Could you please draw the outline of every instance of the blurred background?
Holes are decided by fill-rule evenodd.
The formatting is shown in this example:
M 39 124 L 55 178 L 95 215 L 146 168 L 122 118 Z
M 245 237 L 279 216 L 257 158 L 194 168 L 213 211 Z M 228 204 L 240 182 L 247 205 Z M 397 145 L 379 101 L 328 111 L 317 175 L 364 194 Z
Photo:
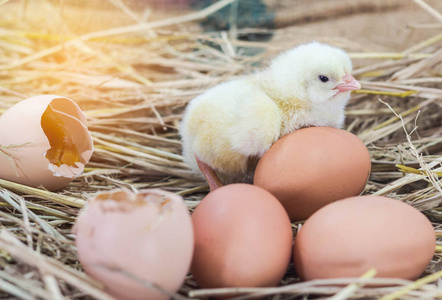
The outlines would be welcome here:
M 262 30 L 267 29 L 288 29 L 293 40 L 288 40 L 287 43 L 297 43 L 309 38 L 321 36 L 337 37 L 351 41 L 362 50 L 400 50 L 442 29 L 428 14 L 424 14 L 412 0 L 319 0 L 315 1 L 303 0 L 239 0 L 204 19 L 190 24 L 185 24 L 187 30 L 198 31 L 240 30 L 245 28 Z M 206 7 L 216 2 L 216 0 L 58 0 L 9 0 L 1 8 L 1 27 L 7 28 L 19 18 L 25 23 L 31 24 L 36 30 L 44 28 L 47 33 L 72 34 L 79 34 L 162 19 L 186 14 Z M 239 38 L 255 40 L 265 38 L 265 34 L 244 33 L 239 35 Z M 442 0 L 429 0 L 426 2 L 438 11 L 442 10 Z

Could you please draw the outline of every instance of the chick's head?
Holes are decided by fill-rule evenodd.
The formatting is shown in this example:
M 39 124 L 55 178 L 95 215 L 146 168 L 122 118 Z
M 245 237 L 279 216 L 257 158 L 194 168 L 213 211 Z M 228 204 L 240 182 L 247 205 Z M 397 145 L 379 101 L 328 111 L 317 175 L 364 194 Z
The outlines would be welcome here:
M 351 90 L 356 90 L 360 88 L 360 84 L 351 76 L 352 66 L 351 60 L 343 50 L 313 41 L 312 43 L 301 45 L 283 53 L 274 59 L 270 66 L 270 72 L 273 80 L 282 94 L 284 98 L 289 99 L 293 98 L 311 104 L 320 104 L 325 102 L 338 101 L 347 101 Z

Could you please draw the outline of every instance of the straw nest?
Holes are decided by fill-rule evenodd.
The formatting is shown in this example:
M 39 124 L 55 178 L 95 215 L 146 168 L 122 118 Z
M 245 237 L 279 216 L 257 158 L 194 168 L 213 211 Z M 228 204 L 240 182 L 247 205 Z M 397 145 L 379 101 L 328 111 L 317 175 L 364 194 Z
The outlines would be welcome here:
M 0 32 L 0 110 L 4 111 L 19 100 L 38 94 L 58 94 L 75 100 L 87 114 L 96 150 L 84 173 L 65 189 L 54 193 L 0 180 L 0 296 L 27 299 L 95 298 L 109 299 L 99 284 L 84 274 L 77 259 L 72 228 L 79 210 L 96 192 L 124 187 L 134 190 L 156 187 L 172 191 L 183 196 L 191 211 L 208 191 L 205 182 L 188 171 L 182 160 L 180 139 L 177 133 L 177 125 L 187 102 L 211 86 L 261 67 L 276 53 L 295 44 L 287 41 L 287 34 L 296 31 L 283 28 L 257 30 L 233 28 L 228 32 L 203 32 L 197 23 L 234 0 L 224 0 L 197 11 L 171 11 L 168 16 L 154 13 L 139 16 L 120 1 L 113 1 L 112 19 L 122 16 L 123 26 L 98 27 L 99 21 L 110 17 L 102 14 L 94 30 L 69 32 L 67 13 L 77 15 L 71 22 L 80 28 L 88 18 L 81 19 L 78 6 L 49 1 L 0 1 L 3 14 Z M 361 81 L 363 89 L 354 94 L 347 110 L 346 129 L 359 136 L 369 149 L 372 160 L 372 173 L 364 193 L 388 196 L 408 203 L 425 213 L 433 223 L 437 235 L 442 236 L 442 185 L 439 178 L 442 174 L 442 88 L 442 34 L 438 33 L 398 52 L 350 52 L 356 66 L 354 74 Z M 279 287 L 259 289 L 215 290 L 200 290 L 190 276 L 186 281 L 176 298 L 203 297 L 231 292 L 247 297 L 251 292 L 283 299 L 304 295 L 324 297 L 335 295 L 334 299 L 357 298 L 375 298 L 392 299 L 403 298 L 430 299 L 442 296 L 438 285 L 442 276 L 440 255 L 438 247 L 432 262 L 422 278 L 414 282 L 403 280 L 364 279 L 378 284 L 376 288 L 365 288 L 358 285 L 359 279 L 321 280 L 301 283 L 291 267 Z M 303 36 L 350 49 L 354 46 L 349 40 L 310 34 Z M 420 27 L 441 29 L 442 15 L 423 1 L 415 1 L 427 13 L 441 22 Z M 273 42 L 239 40 L 235 37 L 250 34 L 273 34 Z M 287 23 L 287 16 L 283 15 L 283 24 Z

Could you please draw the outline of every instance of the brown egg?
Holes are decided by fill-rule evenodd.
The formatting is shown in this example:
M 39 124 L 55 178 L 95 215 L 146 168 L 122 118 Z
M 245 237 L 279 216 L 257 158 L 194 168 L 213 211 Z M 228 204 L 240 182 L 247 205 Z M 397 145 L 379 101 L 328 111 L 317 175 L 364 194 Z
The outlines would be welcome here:
M 311 127 L 298 130 L 281 138 L 265 153 L 258 163 L 254 177 L 254 184 L 269 191 L 280 200 L 287 211 L 292 221 L 304 220 L 323 206 L 334 201 L 348 197 L 359 195 L 364 189 L 371 170 L 370 156 L 366 147 L 358 137 L 344 130 L 328 127 Z
M 295 240 L 294 251 L 294 263 L 299 276 L 304 280 L 344 277 L 358 277 L 370 269 L 375 268 L 377 272 L 377 277 L 392 278 L 400 278 L 414 280 L 420 276 L 431 260 L 435 249 L 435 234 L 432 226 L 428 219 L 420 212 L 411 206 L 397 200 L 379 196 L 360 196 L 337 201 L 324 207 L 311 216 L 301 228 Z
M 264 287 L 277 285 L 285 273 L 290 260 L 292 244 L 292 233 L 290 221 L 284 209 L 277 199 L 266 191 L 256 186 L 244 184 L 232 184 L 217 189 L 207 195 L 197 207 L 192 215 L 194 230 L 195 244 L 194 255 L 191 270 L 194 277 L 200 286 L 204 288 L 229 287 Z

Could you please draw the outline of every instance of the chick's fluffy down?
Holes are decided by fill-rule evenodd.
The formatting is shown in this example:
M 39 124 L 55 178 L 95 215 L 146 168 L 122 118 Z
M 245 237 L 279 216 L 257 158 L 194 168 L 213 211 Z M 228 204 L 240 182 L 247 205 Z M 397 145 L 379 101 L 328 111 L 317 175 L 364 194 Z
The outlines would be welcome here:
M 314 42 L 296 47 L 282 53 L 275 58 L 266 70 L 218 85 L 192 100 L 186 110 L 180 128 L 183 144 L 183 153 L 186 164 L 197 173 L 200 173 L 195 159 L 195 153 L 198 158 L 216 171 L 224 183 L 239 182 L 250 182 L 258 158 L 262 156 L 278 138 L 300 128 L 308 126 L 328 126 L 340 128 L 344 121 L 344 109 L 350 97 L 350 91 L 339 92 L 338 86 L 343 83 L 344 76 L 351 73 L 352 69 L 350 58 L 343 50 Z M 327 81 L 318 80 L 326 75 Z
M 275 103 L 254 83 L 249 78 L 245 77 L 237 80 L 223 83 L 211 89 L 196 98 L 188 105 L 180 127 L 183 143 L 183 153 L 185 161 L 195 172 L 199 172 L 195 158 L 195 153 L 203 161 L 208 164 L 222 176 L 223 170 L 228 170 L 229 175 L 234 177 L 247 172 L 249 157 L 261 157 L 279 137 L 281 122 L 280 111 Z

